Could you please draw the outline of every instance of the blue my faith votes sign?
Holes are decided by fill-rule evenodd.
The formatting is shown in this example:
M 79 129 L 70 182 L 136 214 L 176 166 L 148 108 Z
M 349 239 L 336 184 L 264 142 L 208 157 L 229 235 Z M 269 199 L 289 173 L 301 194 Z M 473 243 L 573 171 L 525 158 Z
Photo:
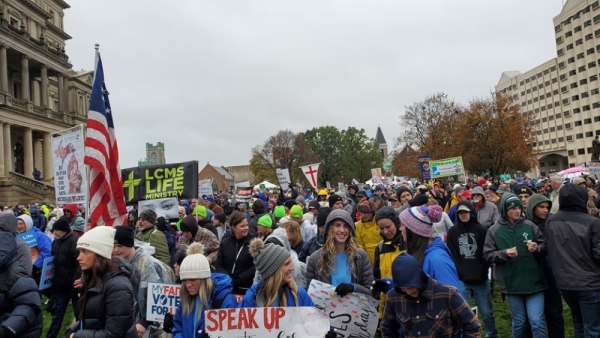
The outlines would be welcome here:
M 53 256 L 49 257 L 46 257 L 43 262 L 43 265 L 40 279 L 39 290 L 44 290 L 52 286 L 53 282 L 54 272 L 55 271 L 54 258 Z

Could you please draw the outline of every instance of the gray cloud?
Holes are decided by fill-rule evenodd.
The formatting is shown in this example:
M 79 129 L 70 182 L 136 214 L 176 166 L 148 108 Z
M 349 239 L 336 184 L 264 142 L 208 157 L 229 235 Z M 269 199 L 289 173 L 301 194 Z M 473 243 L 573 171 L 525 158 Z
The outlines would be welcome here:
M 379 124 L 389 144 L 401 132 L 398 117 L 405 107 L 437 91 L 443 91 L 456 101 L 466 104 L 470 99 L 488 95 L 504 70 L 526 71 L 556 55 L 552 18 L 560 13 L 561 0 L 510 0 L 501 2 L 476 0 L 438 1 L 263 1 L 204 1 L 190 0 L 166 1 L 118 0 L 86 1 L 78 0 L 65 12 L 65 30 L 74 37 L 67 44 L 67 50 L 75 69 L 93 69 L 94 43 L 100 43 L 107 85 L 110 91 L 121 157 L 121 167 L 134 166 L 145 154 L 145 142 L 165 142 L 167 162 L 199 160 L 202 167 L 207 160 L 216 165 L 244 165 L 250 160 L 250 149 L 281 129 L 300 131 L 323 125 L 362 127 L 373 138 Z

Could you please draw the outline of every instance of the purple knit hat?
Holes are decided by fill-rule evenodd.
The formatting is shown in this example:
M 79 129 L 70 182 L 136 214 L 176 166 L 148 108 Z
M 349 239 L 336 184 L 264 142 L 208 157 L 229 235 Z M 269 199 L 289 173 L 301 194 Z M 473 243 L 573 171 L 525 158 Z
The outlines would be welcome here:
M 430 206 L 422 206 L 409 208 L 401 212 L 400 217 L 401 223 L 404 225 L 414 233 L 422 237 L 430 238 L 433 224 L 441 221 L 443 210 L 439 205 L 434 205 Z

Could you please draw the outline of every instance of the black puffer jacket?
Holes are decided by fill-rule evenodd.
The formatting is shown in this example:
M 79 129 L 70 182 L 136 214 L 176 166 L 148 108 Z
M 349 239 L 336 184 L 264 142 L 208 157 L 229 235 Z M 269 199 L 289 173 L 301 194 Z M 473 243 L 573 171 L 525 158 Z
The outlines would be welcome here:
M 131 266 L 119 257 L 111 259 L 111 270 L 102 278 L 102 288 L 94 287 L 87 291 L 87 298 L 82 310 L 82 323 L 78 322 L 72 325 L 65 336 L 69 337 L 71 333 L 75 333 L 74 338 L 86 338 L 90 337 L 99 338 L 111 338 L 115 337 L 132 338 L 137 338 L 137 335 L 134 323 L 134 313 L 135 301 L 132 286 L 129 278 L 132 272 Z
M 62 238 L 56 239 L 52 242 L 52 255 L 54 258 L 55 270 L 52 287 L 52 293 L 55 294 L 69 295 L 73 289 L 73 282 L 80 277 L 80 271 L 77 259 L 79 253 L 77 248 L 76 248 L 78 237 L 70 231 Z
M 42 315 L 40 298 L 37 284 L 28 274 L 25 266 L 19 263 L 17 255 L 18 250 L 14 236 L 7 232 L 0 232 L 0 338 L 8 337 L 31 338 L 37 338 L 41 336 L 42 332 Z
M 251 238 L 249 235 L 239 240 L 238 241 L 233 233 L 231 236 L 223 240 L 220 244 L 217 258 L 214 264 L 216 271 L 227 274 L 232 278 L 234 290 L 235 294 L 245 294 L 247 289 L 252 286 L 255 274 L 255 268 L 253 259 L 249 252 L 249 245 Z

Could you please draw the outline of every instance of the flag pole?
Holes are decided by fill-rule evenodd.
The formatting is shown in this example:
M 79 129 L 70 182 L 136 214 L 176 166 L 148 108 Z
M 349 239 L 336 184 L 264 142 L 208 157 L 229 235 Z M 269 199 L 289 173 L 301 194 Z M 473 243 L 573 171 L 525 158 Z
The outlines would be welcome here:
M 86 208 L 85 218 L 84 223 L 85 221 L 85 226 L 84 230 L 87 231 L 88 229 L 88 223 L 91 211 L 90 208 L 91 203 L 90 198 L 91 198 L 90 193 L 90 184 L 91 186 L 90 177 L 90 170 L 89 165 L 85 165 L 87 181 L 87 190 L 86 194 L 87 196 L 87 200 L 85 204 Z M 92 81 L 92 85 L 95 79 L 99 56 L 99 47 L 100 45 L 96 42 L 95 47 L 94 75 Z M 84 143 L 87 136 L 87 123 L 84 138 Z M 88 106 L 88 115 L 90 109 Z M 84 144 L 84 153 L 85 151 L 85 142 Z

